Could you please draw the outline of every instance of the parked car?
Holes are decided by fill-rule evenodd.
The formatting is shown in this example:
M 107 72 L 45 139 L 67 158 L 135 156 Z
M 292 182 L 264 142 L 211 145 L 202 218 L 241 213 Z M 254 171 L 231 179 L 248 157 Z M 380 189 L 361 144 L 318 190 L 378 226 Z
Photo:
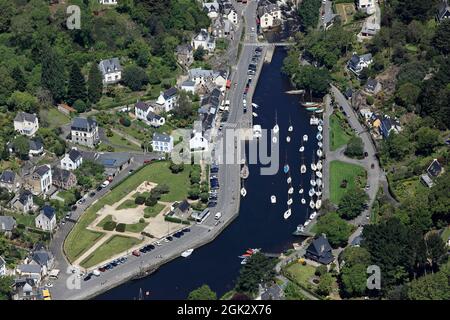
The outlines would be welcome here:
M 103 188 L 106 188 L 110 183 L 110 181 L 106 180 L 101 184 L 102 189 Z
M 138 257 L 142 254 L 138 251 L 140 250 L 135 250 L 132 252 L 132 256 L 133 255 L 137 257 Z
M 93 197 L 97 194 L 93 191 L 91 192 L 90 192 L 89 196 L 92 197 Z

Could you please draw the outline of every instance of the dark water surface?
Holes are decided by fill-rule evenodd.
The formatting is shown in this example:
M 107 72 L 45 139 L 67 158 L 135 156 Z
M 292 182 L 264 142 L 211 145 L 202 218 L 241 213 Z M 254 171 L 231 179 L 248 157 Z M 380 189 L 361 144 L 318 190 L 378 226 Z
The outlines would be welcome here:
M 239 256 L 248 248 L 262 248 L 263 252 L 277 253 L 292 247 L 292 243 L 300 240 L 291 234 L 297 225 L 305 221 L 309 199 L 310 162 L 317 145 L 315 128 L 310 126 L 308 113 L 298 104 L 299 96 L 286 94 L 285 91 L 291 89 L 287 78 L 280 72 L 286 52 L 282 49 L 276 49 L 272 62 L 264 66 L 253 99 L 260 107 L 254 110 L 258 115 L 254 122 L 268 129 L 275 125 L 275 113 L 280 127 L 279 139 L 280 147 L 280 167 L 277 175 L 267 176 L 259 176 L 259 165 L 250 165 L 250 177 L 244 182 L 248 193 L 241 201 L 239 216 L 211 243 L 199 248 L 187 259 L 179 258 L 163 266 L 155 273 L 144 279 L 128 282 L 97 297 L 96 299 L 136 299 L 141 287 L 144 292 L 150 291 L 149 299 L 185 299 L 190 291 L 204 284 L 208 284 L 220 296 L 232 289 L 241 267 Z M 287 207 L 288 194 L 287 175 L 282 171 L 286 160 L 289 164 L 294 188 L 292 214 L 288 220 L 283 220 L 283 214 Z M 309 137 L 304 154 L 308 171 L 305 175 L 300 174 L 301 155 L 299 149 L 302 142 L 302 136 L 306 133 Z M 306 205 L 301 205 L 298 190 L 302 179 L 305 192 Z M 286 139 L 290 122 L 295 130 L 290 134 L 291 142 L 287 144 Z M 269 198 L 274 193 L 277 197 L 277 204 L 271 204 Z

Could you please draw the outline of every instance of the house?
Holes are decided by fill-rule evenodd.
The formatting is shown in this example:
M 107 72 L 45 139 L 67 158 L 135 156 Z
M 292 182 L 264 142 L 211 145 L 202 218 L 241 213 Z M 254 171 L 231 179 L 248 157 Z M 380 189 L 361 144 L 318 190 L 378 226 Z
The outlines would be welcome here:
M 227 76 L 227 72 L 222 70 L 220 71 L 214 72 L 213 76 L 214 78 L 214 84 L 219 87 L 222 92 L 226 90 Z
M 41 273 L 43 276 L 47 275 L 49 271 L 53 268 L 54 262 L 54 258 L 52 253 L 47 250 L 43 247 L 39 247 L 38 249 L 32 252 L 30 261 L 31 260 L 30 264 L 32 264 L 37 265 L 41 267 Z
M 175 203 L 172 207 L 171 210 L 168 215 L 174 217 L 184 220 L 185 220 L 190 217 L 191 213 L 192 213 L 192 209 L 188 201 L 187 200 L 183 200 L 183 201 L 179 203 Z
M 190 80 L 195 82 L 196 85 L 204 84 L 208 81 L 214 81 L 214 71 L 210 70 L 207 70 L 199 68 L 189 69 L 189 78 Z
M 332 2 L 330 1 L 326 1 L 323 7 L 324 7 L 324 12 L 321 18 L 323 28 L 326 30 L 333 26 L 335 18 L 339 15 L 333 13 L 332 4 Z
M 353 72 L 357 75 L 359 75 L 361 71 L 365 68 L 369 67 L 372 63 L 373 62 L 372 55 L 372 54 L 357 55 L 355 52 L 352 57 L 349 61 L 347 65 L 348 69 Z
M 99 0 L 99 3 L 105 5 L 117 5 L 118 1 L 117 3 L 117 0 Z
M 81 166 L 83 161 L 83 159 L 82 154 L 76 149 L 78 148 L 72 148 L 69 152 L 65 154 L 65 155 L 61 160 L 60 164 L 62 169 L 69 170 L 75 170 Z
M 102 80 L 104 85 L 118 83 L 121 79 L 122 71 L 122 67 L 120 63 L 118 58 L 112 58 L 105 60 L 101 60 L 99 64 L 99 68 L 102 74 Z
M 12 207 L 17 210 L 22 212 L 23 213 L 27 213 L 31 211 L 32 211 L 34 203 L 32 193 L 28 190 L 22 190 L 19 195 L 19 196 L 15 198 L 12 202 Z
M 74 173 L 66 169 L 54 168 L 52 174 L 52 183 L 57 187 L 66 190 L 68 190 L 77 185 L 77 179 Z
M 9 192 L 17 192 L 20 188 L 22 183 L 21 178 L 12 171 L 10 170 L 5 170 L 0 176 L 0 187 L 8 189 Z
M 202 211 L 193 211 L 191 215 L 191 218 L 195 220 L 198 224 L 200 224 L 210 215 L 210 211 L 209 208 L 207 208 Z
M 375 79 L 371 78 L 370 77 L 367 81 L 365 88 L 365 90 L 367 93 L 375 95 L 379 93 L 382 89 L 381 83 Z
M 99 153 L 94 161 L 104 166 L 105 170 L 105 175 L 112 178 L 116 176 L 120 172 L 129 166 L 133 160 L 133 157 L 129 153 L 125 152 L 107 152 L 103 153 Z
M 58 105 L 57 109 L 62 113 L 70 117 L 71 115 L 76 113 L 76 109 L 73 108 L 66 104 L 58 104 Z
M 219 3 L 215 1 L 211 2 L 204 2 L 203 5 L 203 9 L 207 14 L 210 19 L 214 19 L 218 17 L 219 16 L 220 8 Z
M 373 112 L 368 108 L 363 108 L 359 110 L 360 115 L 364 118 L 367 123 L 372 117 L 373 115 Z
M 193 47 L 189 44 L 185 44 L 183 45 L 178 45 L 176 48 L 176 54 L 178 63 L 185 68 L 187 68 L 194 62 L 193 51 Z
M 0 276 L 2 276 L 6 275 L 6 263 L 3 257 L 1 255 L 0 258 Z
M 10 216 L 0 216 L 0 233 L 4 234 L 6 237 L 10 237 L 12 233 L 12 231 L 16 228 L 17 224 L 15 218 Z
M 213 21 L 211 28 L 211 33 L 213 37 L 218 38 L 224 38 L 225 36 L 225 31 L 224 33 L 225 26 L 224 21 L 220 16 Z
M 377 0 L 357 0 L 357 6 L 358 10 L 364 11 L 368 14 L 372 14 L 374 12 L 375 8 L 375 1 Z
M 430 188 L 434 186 L 434 182 L 433 181 L 428 174 L 422 174 L 420 177 L 420 181 L 426 186 L 429 188 Z
M 12 296 L 13 300 L 37 300 L 39 295 L 38 285 L 40 281 L 40 275 L 36 275 L 28 277 L 21 277 L 14 280 L 14 284 L 12 286 L 12 292 L 13 290 Z
M 196 131 L 194 130 L 191 138 L 189 141 L 189 146 L 191 151 L 207 151 L 209 145 L 208 141 L 203 135 L 201 129 L 200 131 Z
M 39 123 L 38 119 L 36 115 L 24 112 L 18 112 L 15 118 L 14 119 L 14 130 L 18 132 L 22 135 L 25 135 L 30 137 L 34 136 L 37 131 L 39 128 Z
M 196 83 L 195 82 L 190 80 L 185 80 L 181 85 L 181 90 L 183 90 L 189 93 L 195 94 L 196 87 Z
M 35 264 L 21 264 L 17 266 L 16 270 L 16 274 L 23 277 L 30 277 L 36 279 L 38 283 L 40 282 L 42 275 L 41 273 L 42 271 L 40 266 Z
M 278 5 L 276 4 L 270 3 L 269 1 L 265 1 L 263 4 L 261 0 L 259 7 L 258 5 L 257 14 L 258 12 L 259 21 L 261 29 L 270 29 L 281 24 L 281 11 Z
M 327 265 L 334 261 L 334 257 L 332 253 L 332 249 L 326 237 L 322 234 L 314 239 L 313 240 L 306 250 L 305 257 L 308 259 Z
M 26 177 L 26 182 L 31 192 L 35 195 L 44 194 L 49 191 L 52 184 L 52 170 L 50 165 L 41 165 L 34 170 L 32 174 Z
M 165 118 L 153 112 L 149 111 L 146 119 L 144 122 L 153 127 L 159 127 L 165 124 Z
M 376 21 L 376 17 L 369 17 L 369 18 L 365 20 L 359 36 L 362 38 L 370 38 L 374 36 L 378 33 L 381 28 L 380 24 Z
M 90 118 L 77 117 L 73 119 L 71 126 L 71 139 L 72 143 L 83 145 L 92 148 L 94 147 L 100 142 L 98 126 L 96 121 Z
M 33 140 L 29 140 L 29 155 L 30 157 L 37 156 L 41 155 L 44 151 L 44 147 L 42 142 L 41 141 L 36 139 L 31 139 Z
M 193 38 L 192 43 L 194 50 L 196 50 L 200 47 L 201 47 L 205 50 L 211 53 L 215 50 L 215 41 L 214 37 L 210 36 L 206 29 L 201 29 L 199 33 Z
M 44 205 L 40 213 L 35 219 L 35 224 L 36 228 L 39 228 L 45 231 L 52 232 L 56 227 L 56 216 L 55 209 L 52 207 L 48 205 Z
M 385 140 L 388 137 L 391 132 L 398 133 L 401 131 L 401 127 L 399 122 L 386 115 L 385 114 L 381 120 L 380 128 L 381 134 Z
M 235 26 L 237 27 L 239 24 L 239 18 L 237 13 L 235 9 L 231 8 L 227 10 L 226 9 L 224 15 L 227 19 L 229 21 Z
M 155 108 L 149 103 L 145 103 L 145 102 L 140 101 L 136 103 L 135 108 L 135 114 L 136 118 L 141 120 L 145 123 L 150 126 L 157 127 L 161 126 L 165 124 L 165 118 L 154 113 Z M 160 100 L 161 102 L 164 100 Z
M 169 153 L 172 151 L 173 147 L 173 139 L 170 135 L 162 134 L 155 132 L 153 135 L 152 145 L 153 151 Z
M 431 163 L 427 169 L 427 173 L 431 178 L 435 178 L 441 175 L 444 171 L 444 169 L 437 159 L 433 159 L 432 163 Z
M 178 89 L 174 87 L 169 88 L 171 89 L 166 90 L 163 92 L 161 92 L 156 102 L 156 104 L 157 104 L 163 107 L 165 112 L 168 112 L 172 110 L 175 106 L 177 102 L 178 96 Z
M 448 0 L 443 0 L 440 4 L 437 11 L 436 15 L 436 19 L 438 22 L 442 22 L 443 20 L 448 19 L 450 18 L 450 7 L 448 3 Z
M 350 88 L 349 88 L 344 92 L 344 96 L 347 98 L 345 99 L 351 99 L 353 95 L 353 90 Z

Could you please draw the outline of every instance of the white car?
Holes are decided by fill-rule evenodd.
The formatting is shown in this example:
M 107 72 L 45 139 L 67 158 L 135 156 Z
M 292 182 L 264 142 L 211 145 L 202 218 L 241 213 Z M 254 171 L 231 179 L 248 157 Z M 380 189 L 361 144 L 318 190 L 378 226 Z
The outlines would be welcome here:
M 106 188 L 110 183 L 110 181 L 106 180 L 102 183 L 101 187 L 104 188 Z
M 254 32 L 255 30 L 254 26 L 253 28 L 252 26 L 251 31 Z

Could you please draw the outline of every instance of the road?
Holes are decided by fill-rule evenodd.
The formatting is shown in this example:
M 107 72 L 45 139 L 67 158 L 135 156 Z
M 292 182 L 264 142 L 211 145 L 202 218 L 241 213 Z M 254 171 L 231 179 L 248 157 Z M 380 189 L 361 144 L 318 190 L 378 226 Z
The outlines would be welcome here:
M 240 166 L 239 161 L 229 164 L 219 163 L 219 180 L 221 187 L 219 191 L 217 207 L 211 209 L 211 215 L 201 224 L 190 225 L 190 232 L 185 233 L 180 239 L 175 238 L 171 241 L 158 246 L 150 253 L 145 254 L 138 258 L 127 253 L 127 262 L 88 281 L 84 281 L 76 276 L 66 272 L 68 265 L 62 250 L 63 242 L 73 226 L 73 223 L 66 223 L 56 233 L 51 243 L 51 250 L 54 254 L 57 262 L 56 268 L 62 270 L 59 279 L 55 281 L 51 292 L 54 299 L 87 299 L 129 280 L 142 269 L 153 269 L 178 257 L 181 253 L 189 248 L 196 248 L 213 240 L 238 214 L 240 195 L 240 180 L 239 176 Z M 237 66 L 232 69 L 231 75 L 232 83 L 236 84 L 229 93 L 228 99 L 231 101 L 229 118 L 223 128 L 237 128 L 241 127 L 242 109 L 242 94 L 246 85 L 248 65 L 256 45 L 256 35 L 251 32 L 252 27 L 256 29 L 255 15 L 257 3 L 253 1 L 246 6 L 238 5 L 245 18 L 245 30 L 250 31 L 246 36 L 245 40 L 255 44 L 242 46 L 242 52 Z M 109 187 L 96 194 L 94 198 L 90 199 L 73 213 L 73 218 L 77 219 L 89 205 L 108 191 Z M 137 154 L 132 166 L 138 167 L 144 160 L 144 155 Z M 229 150 L 236 150 L 235 139 L 224 142 Z M 219 211 L 222 213 L 221 223 L 215 226 L 214 214 Z M 128 175 L 127 170 L 117 177 L 112 185 L 116 184 Z M 73 284 L 80 284 L 72 289 L 73 285 L 68 285 L 68 281 Z M 240 159 L 241 155 L 236 159 Z

